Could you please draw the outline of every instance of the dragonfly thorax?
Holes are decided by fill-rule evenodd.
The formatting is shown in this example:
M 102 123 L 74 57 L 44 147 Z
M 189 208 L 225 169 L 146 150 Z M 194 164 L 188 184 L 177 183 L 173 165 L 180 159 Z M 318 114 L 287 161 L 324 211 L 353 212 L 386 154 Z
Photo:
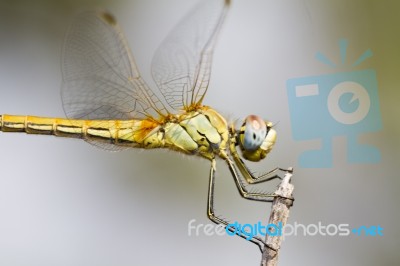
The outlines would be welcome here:
M 188 154 L 198 154 L 209 159 L 213 159 L 220 150 L 225 150 L 228 139 L 228 130 L 226 120 L 213 109 L 206 107 L 201 107 L 201 109 L 183 114 L 179 118 L 179 122 L 167 122 L 164 127 L 164 135 L 166 147 L 181 151 Z

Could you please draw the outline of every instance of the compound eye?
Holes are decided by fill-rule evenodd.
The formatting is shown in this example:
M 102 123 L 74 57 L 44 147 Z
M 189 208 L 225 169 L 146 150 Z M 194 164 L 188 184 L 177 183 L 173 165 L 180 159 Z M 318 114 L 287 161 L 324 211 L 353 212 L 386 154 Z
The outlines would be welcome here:
M 242 128 L 244 127 L 244 132 L 243 136 L 240 137 L 242 144 L 243 148 L 248 151 L 254 151 L 258 149 L 260 147 L 264 140 L 266 136 L 267 132 L 267 128 L 265 123 L 260 117 L 253 115 L 249 115 L 246 119 L 244 124 Z

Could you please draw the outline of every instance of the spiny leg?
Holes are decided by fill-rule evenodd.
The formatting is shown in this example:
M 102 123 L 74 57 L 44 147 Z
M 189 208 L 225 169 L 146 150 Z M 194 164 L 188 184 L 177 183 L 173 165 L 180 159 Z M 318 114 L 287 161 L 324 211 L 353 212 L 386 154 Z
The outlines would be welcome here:
M 216 162 L 213 158 L 210 171 L 209 182 L 208 196 L 207 203 L 207 215 L 209 219 L 213 222 L 217 224 L 223 225 L 226 229 L 229 224 L 228 222 L 221 218 L 216 216 L 214 212 L 214 195 L 215 177 Z M 263 252 L 264 245 L 269 247 L 260 237 L 256 236 L 252 236 L 252 238 L 248 240 L 248 236 L 245 235 L 241 232 L 236 232 L 233 228 L 229 227 L 228 226 L 228 230 L 233 233 L 238 233 L 237 235 L 244 239 L 245 239 L 255 244 L 259 247 L 260 251 Z
M 291 173 L 293 172 L 293 168 L 291 167 L 287 169 L 277 167 L 270 171 L 266 173 L 262 174 L 258 176 L 255 176 L 245 164 L 238 154 L 236 148 L 236 142 L 235 137 L 231 139 L 230 147 L 230 151 L 234 161 L 237 166 L 248 184 L 255 184 L 270 181 L 277 178 L 282 179 L 279 175 L 276 174 L 277 171 L 289 172 Z M 229 160 L 228 156 L 225 156 L 225 160 Z
M 243 185 L 241 177 L 238 173 L 235 166 L 237 166 L 240 172 L 248 184 L 255 184 L 270 181 L 277 178 L 282 179 L 279 175 L 273 173 L 279 171 L 277 170 L 292 173 L 293 169 L 290 167 L 289 169 L 285 169 L 277 167 L 270 171 L 257 177 L 252 174 L 251 172 L 239 156 L 236 149 L 236 142 L 235 137 L 232 137 L 230 145 L 230 152 L 234 160 L 234 165 L 227 153 L 220 153 L 221 157 L 226 161 L 233 176 L 238 189 L 243 198 L 260 201 L 271 202 L 274 200 L 272 199 L 279 196 L 273 193 L 254 193 L 247 191 L 246 187 Z M 289 200 L 295 200 L 292 198 L 286 198 Z
M 273 193 L 257 193 L 249 192 L 244 185 L 241 178 L 240 177 L 238 172 L 235 167 L 235 166 L 229 158 L 230 157 L 226 157 L 225 160 L 227 163 L 239 192 L 243 198 L 247 199 L 252 200 L 267 202 L 272 202 L 275 197 L 279 196 Z
M 256 184 L 270 181 L 274 179 L 282 179 L 276 172 L 280 171 L 288 173 L 293 173 L 293 168 L 291 167 L 287 169 L 277 167 L 270 171 L 259 175 L 255 176 L 241 159 L 240 160 L 240 161 L 236 163 L 239 164 L 243 166 L 243 168 L 247 174 L 248 178 L 246 178 L 247 183 L 252 184 Z

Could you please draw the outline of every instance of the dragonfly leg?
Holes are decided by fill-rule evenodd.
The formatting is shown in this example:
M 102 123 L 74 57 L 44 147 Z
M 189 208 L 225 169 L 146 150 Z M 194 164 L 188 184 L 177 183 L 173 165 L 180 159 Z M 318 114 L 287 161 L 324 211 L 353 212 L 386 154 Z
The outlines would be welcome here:
M 255 184 L 272 180 L 277 178 L 282 179 L 276 172 L 280 171 L 292 173 L 293 171 L 292 166 L 287 169 L 277 167 L 266 173 L 262 174 L 258 176 L 255 176 L 245 164 L 239 155 L 237 151 L 237 138 L 235 134 L 233 129 L 231 129 L 232 137 L 231 136 L 229 147 L 230 153 L 236 165 L 248 184 Z M 223 153 L 222 156 L 225 160 L 229 160 L 228 154 Z
M 227 163 L 239 192 L 243 198 L 247 199 L 252 200 L 267 202 L 272 202 L 274 198 L 278 197 L 287 199 L 293 201 L 293 198 L 289 198 L 283 197 L 274 193 L 262 192 L 259 193 L 249 192 L 243 183 L 242 179 L 238 171 L 235 166 L 236 165 L 238 166 L 241 173 L 246 177 L 245 180 L 248 181 L 248 177 L 245 175 L 252 176 L 252 175 L 246 166 L 242 162 L 242 165 L 234 164 L 229 157 L 226 157 L 225 160 Z M 276 178 L 280 178 L 279 176 L 275 175 L 271 177 L 266 176 L 262 175 L 258 180 L 255 176 L 254 179 L 259 182 L 248 183 L 252 184 L 269 181 Z M 278 170 L 281 170 L 281 168 L 276 168 L 268 173 L 273 173 Z
M 246 174 L 245 173 L 245 178 L 248 184 L 256 184 L 270 181 L 274 179 L 283 179 L 276 172 L 280 171 L 288 173 L 293 173 L 293 169 L 294 168 L 290 167 L 287 169 L 277 167 L 268 172 L 264 173 L 260 175 L 256 176 L 250 170 L 244 163 L 241 159 L 240 161 L 241 167 L 238 168 L 243 168 Z
M 225 220 L 215 215 L 214 210 L 214 196 L 215 176 L 216 164 L 215 160 L 212 160 L 212 165 L 210 170 L 209 183 L 208 195 L 207 206 L 207 215 L 210 220 L 215 223 L 219 225 L 223 225 L 228 230 L 233 233 L 234 233 L 242 238 L 247 240 L 255 244 L 259 247 L 260 251 L 263 252 L 263 248 L 266 246 L 276 251 L 275 249 L 266 244 L 264 240 L 257 236 L 253 236 L 249 239 L 248 240 L 248 236 L 240 232 L 235 231 L 232 227 L 226 227 L 230 224 Z
M 277 178 L 282 179 L 277 173 L 279 171 L 292 173 L 294 168 L 290 167 L 287 169 L 277 167 L 266 173 L 264 173 L 258 176 L 255 176 L 245 164 L 238 154 L 237 150 L 236 149 L 236 141 L 234 137 L 232 140 L 231 138 L 230 148 L 231 154 L 236 165 L 248 184 L 255 184 L 270 181 Z M 228 156 L 223 156 L 225 160 L 229 160 Z M 228 164 L 233 164 L 230 162 L 228 162 Z

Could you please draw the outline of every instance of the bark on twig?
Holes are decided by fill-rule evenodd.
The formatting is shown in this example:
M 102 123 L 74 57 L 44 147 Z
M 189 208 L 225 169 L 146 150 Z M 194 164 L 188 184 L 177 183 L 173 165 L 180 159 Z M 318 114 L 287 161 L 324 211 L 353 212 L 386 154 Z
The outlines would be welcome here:
M 292 175 L 292 171 L 288 171 L 285 175 L 280 184 L 275 192 L 275 194 L 282 196 L 283 198 L 279 197 L 275 198 L 272 204 L 270 217 L 268 224 L 272 224 L 279 225 L 280 222 L 282 226 L 286 225 L 289 215 L 289 210 L 293 203 L 293 201 L 285 198 L 292 198 L 294 187 L 290 182 Z M 274 266 L 278 265 L 278 258 L 279 252 L 283 238 L 283 235 L 271 236 L 267 233 L 265 240 L 267 244 L 264 248 L 262 255 L 261 266 Z

